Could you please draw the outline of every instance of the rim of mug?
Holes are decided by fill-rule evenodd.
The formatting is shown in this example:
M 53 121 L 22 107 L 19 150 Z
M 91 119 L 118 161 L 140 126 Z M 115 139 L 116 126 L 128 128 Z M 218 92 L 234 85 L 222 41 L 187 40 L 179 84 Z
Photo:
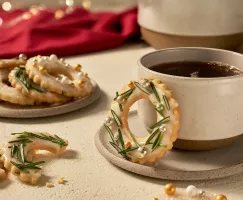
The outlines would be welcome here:
M 162 75 L 168 78 L 181 80 L 198 82 L 201 81 L 208 81 L 221 82 L 223 81 L 243 79 L 243 74 L 231 76 L 223 77 L 205 78 L 187 77 L 171 75 L 154 71 L 147 67 L 142 64 L 142 60 L 151 55 L 155 53 L 162 52 L 178 50 L 182 51 L 185 50 L 193 50 L 191 51 L 200 50 L 213 51 L 222 52 L 230 54 L 236 54 L 234 55 L 243 57 L 243 54 L 236 52 L 235 52 L 228 50 L 214 48 L 198 47 L 177 47 L 175 48 L 170 48 L 162 49 L 151 52 L 144 55 L 137 61 L 138 65 L 138 66 L 151 73 L 158 75 Z

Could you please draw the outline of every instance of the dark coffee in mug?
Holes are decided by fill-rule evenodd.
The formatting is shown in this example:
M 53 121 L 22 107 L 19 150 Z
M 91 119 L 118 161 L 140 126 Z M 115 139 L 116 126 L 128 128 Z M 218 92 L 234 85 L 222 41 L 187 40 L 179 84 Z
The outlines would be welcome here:
M 217 61 L 212 62 L 208 62 L 188 61 L 179 61 L 181 62 L 176 62 L 164 63 L 152 66 L 150 69 L 154 71 L 170 75 L 186 77 L 201 78 L 207 78 L 224 77 L 233 76 L 243 74 L 243 71 L 233 66 L 220 62 L 215 62 Z

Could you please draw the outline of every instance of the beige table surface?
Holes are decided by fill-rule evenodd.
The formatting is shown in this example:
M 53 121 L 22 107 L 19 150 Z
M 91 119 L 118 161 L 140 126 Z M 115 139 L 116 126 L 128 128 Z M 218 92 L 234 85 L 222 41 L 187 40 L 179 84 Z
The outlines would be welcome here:
M 16 178 L 12 176 L 8 179 L 4 181 L 0 180 L 0 199 L 7 200 L 18 200 L 16 199 L 35 200 L 49 199 L 54 200 L 90 200 L 150 200 L 155 196 L 160 197 L 163 190 L 163 185 L 169 181 L 158 180 L 144 177 L 133 174 L 120 169 L 107 162 L 99 153 L 94 144 L 94 137 L 98 129 L 106 116 L 107 111 L 110 105 L 110 101 L 117 89 L 130 80 L 137 77 L 137 59 L 148 52 L 153 51 L 153 49 L 143 44 L 138 44 L 134 45 L 130 44 L 120 48 L 87 55 L 72 57 L 67 59 L 71 64 L 82 63 L 86 71 L 95 79 L 102 89 L 103 93 L 99 101 L 81 110 L 71 113 L 59 116 L 39 119 L 6 119 L 0 118 L 0 143 L 3 143 L 11 132 L 25 131 L 44 131 L 54 133 L 69 140 L 69 146 L 67 152 L 58 158 L 49 155 L 44 166 L 43 177 L 40 179 L 39 186 L 31 186 L 20 183 Z M 236 176 L 224 179 L 212 181 L 194 182 L 173 182 L 179 187 L 185 187 L 190 184 L 194 184 L 200 188 L 216 193 L 223 193 L 228 195 L 229 199 L 234 200 L 238 200 L 243 199 L 243 173 Z M 67 181 L 66 185 L 60 185 L 56 184 L 56 179 L 60 176 L 64 176 Z M 56 185 L 52 188 L 48 188 L 44 186 L 47 181 L 52 181 Z

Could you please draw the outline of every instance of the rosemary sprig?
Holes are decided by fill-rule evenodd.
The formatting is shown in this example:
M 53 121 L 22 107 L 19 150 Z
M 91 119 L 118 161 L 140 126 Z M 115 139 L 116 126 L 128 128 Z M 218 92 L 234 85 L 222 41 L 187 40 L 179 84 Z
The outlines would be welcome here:
M 154 106 L 154 108 L 164 119 L 164 115 L 162 111 L 161 109 L 161 111 L 159 110 Z
M 49 136 L 51 135 L 46 135 L 42 133 L 40 135 L 34 134 L 36 133 L 26 132 L 23 132 L 19 133 L 13 133 L 10 135 L 20 135 L 16 138 L 23 140 L 21 141 L 26 140 L 28 141 L 29 139 L 31 142 L 30 138 L 38 138 L 44 140 L 50 141 L 54 143 L 58 144 L 62 147 L 63 146 L 67 146 L 68 144 L 61 138 L 56 135 L 53 136 L 55 137 Z
M 168 99 L 166 95 L 163 95 L 163 99 L 165 103 L 167 109 L 170 110 L 170 105 Z
M 119 118 L 115 112 L 113 112 L 115 111 L 111 109 L 111 112 L 113 116 L 118 127 L 122 126 L 121 125 L 121 122 Z
M 8 148 L 12 149 L 11 150 L 11 157 L 16 159 L 20 162 L 23 163 L 25 162 L 24 151 L 24 143 L 19 143 L 21 144 L 14 144 Z
M 116 143 L 114 137 L 114 135 L 109 127 L 105 124 L 104 125 L 104 126 L 109 134 L 111 139 L 113 143 Z
M 145 143 L 145 145 L 149 144 L 152 139 L 160 132 L 159 128 L 157 129 L 152 133 L 151 134 Z
M 150 127 L 150 129 L 153 129 L 169 121 L 170 121 L 170 116 L 169 116 L 167 117 L 166 117 L 161 120 Z
M 45 163 L 44 161 L 34 162 L 30 162 L 27 164 L 21 164 L 11 161 L 10 161 L 12 164 L 22 171 L 27 172 L 25 173 L 29 173 L 28 169 L 34 169 L 41 170 L 41 168 L 36 165 L 39 165 Z
M 38 87 L 33 83 L 31 79 L 26 76 L 26 69 L 24 68 L 18 67 L 15 73 L 15 77 L 16 79 L 20 84 L 24 90 L 28 93 L 29 93 L 31 89 L 38 91 L 39 93 L 43 93 L 46 91 L 44 91 Z
M 123 110 L 122 105 L 119 103 L 117 104 L 119 104 L 119 108 L 122 113 Z M 116 98 L 114 100 L 120 95 L 118 94 L 120 93 L 116 92 Z
M 119 153 L 127 154 L 125 153 L 138 149 L 140 147 L 134 147 L 132 148 L 128 148 L 120 151 Z
M 165 134 L 160 133 L 156 138 L 152 146 L 152 152 L 157 148 L 159 147 L 161 142 L 163 138 L 163 135 Z
M 160 98 L 156 89 L 153 82 L 150 82 L 150 85 L 155 96 L 158 102 L 161 102 Z
M 149 95 L 151 94 L 137 82 L 134 82 L 135 86 L 143 92 Z
M 119 147 L 117 147 L 119 146 L 112 142 L 108 142 L 117 150 L 118 153 L 122 155 L 125 159 L 129 160 L 129 157 L 125 154 L 127 153 L 123 153 L 123 150 Z
M 117 91 L 116 93 L 116 97 L 112 100 L 116 100 L 118 96 L 121 96 L 127 100 L 132 93 L 134 89 L 135 88 L 132 88 L 123 93 L 119 95 Z
M 121 142 L 122 149 L 125 149 L 123 137 L 120 129 L 118 129 L 119 138 L 120 144 Z

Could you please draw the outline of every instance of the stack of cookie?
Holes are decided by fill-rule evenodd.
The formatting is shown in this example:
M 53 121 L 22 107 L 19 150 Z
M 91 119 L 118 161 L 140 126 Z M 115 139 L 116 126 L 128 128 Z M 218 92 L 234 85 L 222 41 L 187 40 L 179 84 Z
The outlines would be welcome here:
M 65 103 L 72 100 L 89 96 L 92 91 L 92 85 L 87 73 L 83 73 L 81 65 L 79 64 L 72 66 L 65 62 L 64 59 L 58 59 L 57 55 L 45 56 L 38 56 L 28 59 L 24 54 L 20 54 L 19 57 L 11 59 L 0 60 L 0 99 L 14 104 L 25 105 L 37 105 L 45 103 L 50 104 L 56 104 Z

